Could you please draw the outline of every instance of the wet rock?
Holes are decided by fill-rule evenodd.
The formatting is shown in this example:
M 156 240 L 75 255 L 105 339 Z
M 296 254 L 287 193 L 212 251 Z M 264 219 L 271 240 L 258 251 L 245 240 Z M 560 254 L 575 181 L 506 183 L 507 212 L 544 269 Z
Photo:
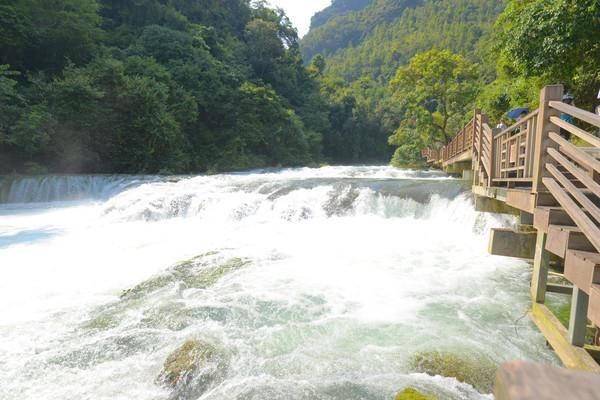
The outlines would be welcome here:
M 124 291 L 121 295 L 121 299 L 132 299 L 139 298 L 178 281 L 183 289 L 190 288 L 196 288 L 203 289 L 211 286 L 216 283 L 224 276 L 241 268 L 251 262 L 249 260 L 240 258 L 233 258 L 225 260 L 219 257 L 215 257 L 215 253 L 208 253 L 176 265 L 165 273 L 144 282 L 131 289 Z
M 493 389 L 497 365 L 484 358 L 473 356 L 462 355 L 446 352 L 426 352 L 415 355 L 411 360 L 411 366 L 415 371 L 430 374 L 456 378 L 458 381 L 469 384 L 482 393 L 491 393 Z
M 337 216 L 342 216 L 348 213 L 352 208 L 356 199 L 357 199 L 360 193 L 357 189 L 349 185 L 340 184 L 335 186 L 333 190 L 329 194 L 329 200 L 322 206 L 328 217 Z
M 219 351 L 216 347 L 209 343 L 198 340 L 188 340 L 167 357 L 161 372 L 157 379 L 157 383 L 172 390 L 170 398 L 179 400 L 194 399 L 200 396 L 212 385 L 223 376 L 227 366 L 226 359 L 223 352 Z
M 402 392 L 397 394 L 397 395 L 394 400 L 435 400 L 435 398 L 433 397 L 427 396 L 411 388 L 407 388 Z

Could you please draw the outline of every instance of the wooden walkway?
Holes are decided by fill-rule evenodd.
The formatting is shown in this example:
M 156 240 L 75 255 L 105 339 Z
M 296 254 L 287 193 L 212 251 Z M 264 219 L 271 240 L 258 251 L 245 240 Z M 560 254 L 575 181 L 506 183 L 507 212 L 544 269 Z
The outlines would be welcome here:
M 600 325 L 600 140 L 596 135 L 600 127 L 600 116 L 566 104 L 562 102 L 563 88 L 560 84 L 543 88 L 540 98 L 540 108 L 507 129 L 499 130 L 491 127 L 486 116 L 477 110 L 474 117 L 448 145 L 438 150 L 425 149 L 422 154 L 430 162 L 444 167 L 470 159 L 473 176 L 473 194 L 497 200 L 521 212 L 522 223 L 535 227 L 536 244 L 533 259 L 533 273 L 531 285 L 532 309 L 531 315 L 566 366 L 599 373 L 600 368 L 589 354 L 600 354 L 600 348 L 592 330 Z M 571 296 L 571 309 L 569 326 L 567 331 L 545 305 L 546 294 L 549 290 Z M 552 256 L 564 265 L 563 278 L 570 283 L 558 289 L 548 283 L 549 267 Z M 576 145 L 561 136 L 561 130 L 579 139 Z M 560 117 L 563 113 L 574 117 L 574 124 L 563 121 Z

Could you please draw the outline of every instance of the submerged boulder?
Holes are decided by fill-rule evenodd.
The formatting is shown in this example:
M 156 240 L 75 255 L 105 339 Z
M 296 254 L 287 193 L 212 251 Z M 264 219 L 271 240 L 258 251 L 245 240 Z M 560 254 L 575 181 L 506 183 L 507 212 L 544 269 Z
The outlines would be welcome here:
M 407 388 L 402 392 L 398 393 L 395 398 L 395 400 L 435 400 L 435 398 L 433 397 L 427 396 L 411 388 Z
M 235 258 L 227 259 L 213 252 L 202 255 L 178 264 L 168 270 L 164 273 L 148 280 L 134 287 L 123 292 L 120 297 L 124 300 L 129 300 L 138 299 L 172 284 L 179 283 L 182 289 L 191 288 L 204 289 L 213 285 L 226 275 L 244 267 L 250 263 L 249 259 Z
M 497 365 L 484 358 L 473 356 L 460 355 L 447 352 L 424 352 L 415 355 L 411 360 L 411 366 L 413 370 L 431 375 L 437 375 L 456 378 L 458 381 L 469 384 L 482 393 L 491 393 L 493 390 Z
M 161 372 L 157 379 L 157 383 L 173 391 L 171 398 L 181 400 L 196 398 L 206 391 L 209 387 L 223 375 L 226 369 L 226 361 L 223 353 L 210 343 L 205 342 L 198 340 L 188 340 L 167 357 Z

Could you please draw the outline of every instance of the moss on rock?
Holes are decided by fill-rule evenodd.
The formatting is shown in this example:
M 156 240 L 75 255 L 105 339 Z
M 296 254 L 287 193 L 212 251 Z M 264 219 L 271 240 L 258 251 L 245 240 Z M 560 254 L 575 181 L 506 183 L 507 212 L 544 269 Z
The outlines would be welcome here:
M 196 340 L 188 340 L 181 346 L 172 353 L 168 357 L 164 364 L 163 369 L 159 377 L 159 381 L 167 386 L 174 387 L 184 379 L 188 375 L 200 368 L 215 355 L 215 350 L 213 346 Z
M 218 282 L 222 277 L 250 263 L 249 259 L 233 258 L 224 261 L 219 257 L 215 257 L 215 253 L 207 253 L 176 265 L 165 273 L 144 282 L 128 290 L 124 291 L 121 295 L 121 299 L 133 299 L 142 297 L 175 282 L 181 282 L 184 288 L 196 288 L 203 289 L 211 286 Z
M 415 355 L 411 360 L 411 367 L 418 372 L 426 373 L 430 375 L 437 375 L 456 378 L 458 381 L 469 384 L 482 393 L 492 393 L 497 367 L 497 365 L 487 359 L 479 357 L 462 355 L 446 352 L 424 352 Z
M 395 400 L 435 400 L 435 398 L 433 397 L 427 396 L 411 388 L 407 388 L 402 392 L 398 393 L 395 398 Z
M 223 374 L 226 368 L 225 358 L 222 352 L 210 343 L 193 339 L 195 340 L 188 340 L 168 356 L 157 379 L 157 383 L 173 390 L 171 398 L 181 400 L 195 398 L 199 397 L 203 393 Z

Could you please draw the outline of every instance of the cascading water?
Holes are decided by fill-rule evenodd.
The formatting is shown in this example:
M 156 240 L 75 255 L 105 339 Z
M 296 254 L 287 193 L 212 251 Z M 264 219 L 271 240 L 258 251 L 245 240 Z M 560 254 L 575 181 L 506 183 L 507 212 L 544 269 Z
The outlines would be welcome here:
M 528 264 L 485 254 L 488 228 L 512 223 L 510 219 L 476 213 L 461 183 L 440 174 L 378 167 L 330 167 L 196 177 L 54 177 L 34 183 L 4 179 L 0 211 L 0 399 L 168 399 L 171 393 L 155 381 L 167 356 L 190 337 L 210 342 L 227 354 L 223 373 L 194 398 L 208 399 L 390 399 L 407 385 L 449 400 L 491 398 L 454 379 L 412 372 L 411 361 L 415 354 L 436 351 L 475 355 L 496 363 L 515 358 L 555 362 L 540 335 L 528 321 L 517 322 L 528 306 Z

